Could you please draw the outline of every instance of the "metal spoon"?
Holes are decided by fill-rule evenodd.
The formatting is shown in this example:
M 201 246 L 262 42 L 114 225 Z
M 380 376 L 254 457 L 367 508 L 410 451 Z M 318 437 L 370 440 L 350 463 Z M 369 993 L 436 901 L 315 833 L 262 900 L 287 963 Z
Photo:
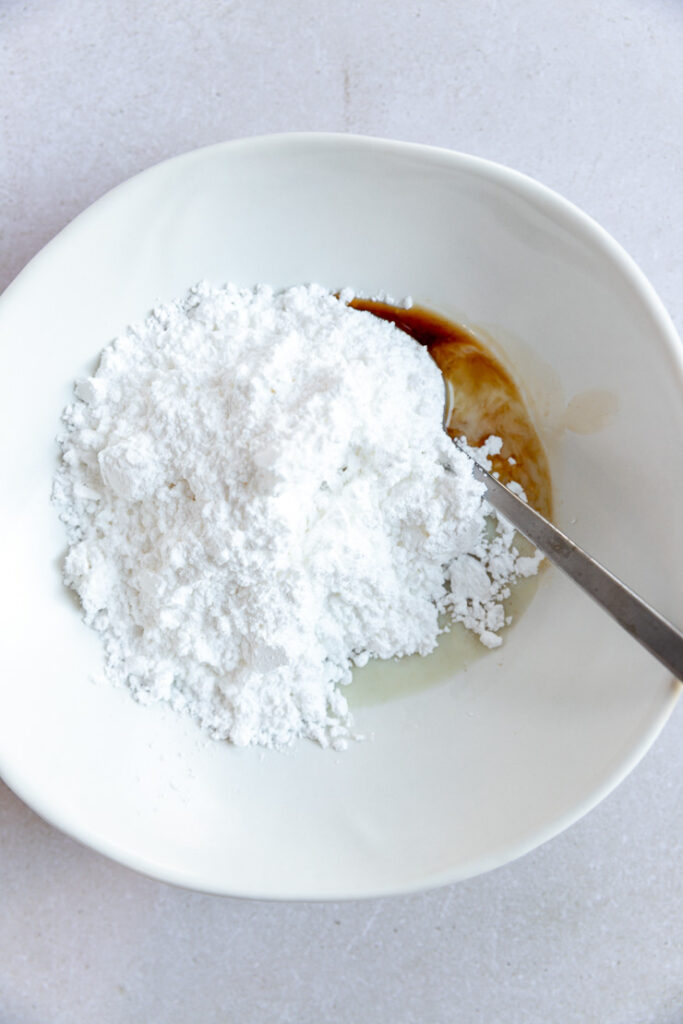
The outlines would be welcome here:
M 479 465 L 470 453 L 455 440 L 455 444 L 472 459 L 475 477 L 485 484 L 487 501 L 559 568 L 566 573 L 678 679 L 683 681 L 683 634 L 622 582 L 580 548 L 558 529 Z

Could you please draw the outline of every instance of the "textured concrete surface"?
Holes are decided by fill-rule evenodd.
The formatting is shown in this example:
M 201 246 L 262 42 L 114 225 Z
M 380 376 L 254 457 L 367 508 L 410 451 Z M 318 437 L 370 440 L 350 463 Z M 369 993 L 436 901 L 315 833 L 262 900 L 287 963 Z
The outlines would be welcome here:
M 155 161 L 199 145 L 237 136 L 285 130 L 351 131 L 443 145 L 492 158 L 528 172 L 581 205 L 621 241 L 648 274 L 681 331 L 683 327 L 682 51 L 683 7 L 678 0 L 514 0 L 350 1 L 266 0 L 119 0 L 108 5 L 79 0 L 3 0 L 0 11 L 0 288 L 59 229 L 102 192 Z M 522 860 L 488 876 L 427 894 L 375 902 L 310 905 L 249 903 L 190 894 L 138 877 L 54 832 L 0 784 L 0 1024 L 287 1022 L 375 1022 L 539 1024 L 674 1024 L 683 1020 L 683 711 L 678 710 L 652 751 L 618 791 L 574 828 Z

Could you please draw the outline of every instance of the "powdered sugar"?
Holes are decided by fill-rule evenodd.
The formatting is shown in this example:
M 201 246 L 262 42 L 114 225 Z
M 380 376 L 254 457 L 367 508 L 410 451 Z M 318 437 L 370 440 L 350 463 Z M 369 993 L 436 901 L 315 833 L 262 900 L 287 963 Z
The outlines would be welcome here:
M 144 701 L 163 700 L 194 715 L 213 735 L 241 744 L 284 745 L 301 736 L 340 747 L 349 735 L 349 714 L 340 685 L 350 682 L 352 667 L 374 659 L 430 652 L 437 643 L 441 611 L 475 631 L 488 646 L 498 645 L 510 581 L 536 571 L 538 559 L 519 556 L 511 527 L 486 520 L 490 512 L 466 455 L 456 449 L 441 429 L 444 394 L 441 374 L 425 350 L 393 325 L 352 309 L 317 285 L 281 291 L 200 285 L 180 301 L 160 308 L 106 347 L 95 375 L 77 383 L 75 402 L 65 410 L 61 468 L 53 491 L 71 543 L 64 567 L 65 581 L 80 594 L 85 621 L 102 634 L 108 674 Z M 489 439 L 480 456 L 496 451 L 497 439 Z

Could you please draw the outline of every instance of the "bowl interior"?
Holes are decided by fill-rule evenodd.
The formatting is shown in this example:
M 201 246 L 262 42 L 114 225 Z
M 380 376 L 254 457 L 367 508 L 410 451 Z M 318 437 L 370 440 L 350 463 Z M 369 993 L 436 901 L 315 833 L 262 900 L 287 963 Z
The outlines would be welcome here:
M 410 145 L 334 136 L 281 136 L 220 145 L 171 160 L 127 182 L 85 212 L 40 253 L 0 300 L 2 419 L 8 454 L 0 511 L 5 578 L 0 676 L 0 770 L 9 785 L 44 817 L 104 853 L 159 878 L 218 893 L 302 898 L 359 896 L 404 891 L 476 874 L 525 852 L 575 820 L 613 787 L 644 752 L 671 710 L 677 688 L 668 675 L 581 593 L 552 569 L 543 573 L 536 595 L 501 647 L 458 671 L 443 657 L 429 686 L 418 686 L 426 665 L 417 658 L 404 670 L 417 684 L 383 702 L 359 704 L 355 724 L 368 738 L 341 755 L 304 743 L 283 754 L 211 743 L 192 724 L 159 707 L 145 708 L 101 680 L 100 649 L 59 578 L 65 540 L 49 501 L 59 417 L 74 378 L 90 369 L 107 340 L 157 302 L 179 296 L 197 279 L 286 285 L 307 281 L 414 299 L 491 337 L 522 384 L 551 458 L 557 522 L 672 619 L 683 563 L 681 459 L 677 442 L 683 434 L 682 364 L 673 328 L 641 274 L 605 234 L 569 204 L 526 178 L 471 157 Z

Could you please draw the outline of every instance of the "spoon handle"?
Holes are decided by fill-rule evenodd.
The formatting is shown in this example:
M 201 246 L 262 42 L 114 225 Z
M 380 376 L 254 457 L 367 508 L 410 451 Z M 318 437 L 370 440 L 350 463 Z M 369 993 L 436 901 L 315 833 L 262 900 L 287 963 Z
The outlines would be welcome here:
M 673 674 L 676 679 L 683 680 L 683 634 L 637 595 L 554 526 L 474 461 L 474 476 L 486 485 L 488 502 L 559 568 L 567 574 Z

